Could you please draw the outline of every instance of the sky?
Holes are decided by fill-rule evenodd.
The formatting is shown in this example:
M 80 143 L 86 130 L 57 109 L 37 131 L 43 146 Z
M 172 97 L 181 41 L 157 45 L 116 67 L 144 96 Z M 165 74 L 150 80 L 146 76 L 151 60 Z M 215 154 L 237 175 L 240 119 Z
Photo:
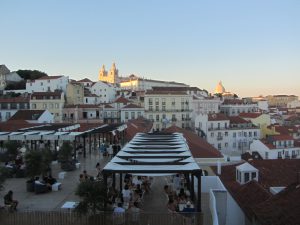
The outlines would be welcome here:
M 122 77 L 132 74 L 151 79 L 181 82 L 213 92 L 217 84 L 221 80 L 226 90 L 237 94 L 242 97 L 275 94 L 295 94 L 300 96 L 300 0 L 253 0 L 249 1 L 233 0 L 125 0 L 109 0 L 105 1 L 95 0 L 28 0 L 24 1 L 14 0 L 0 0 L 0 64 L 5 64 L 10 70 L 27 69 L 35 69 L 45 72 L 49 75 L 66 75 L 73 79 L 89 78 L 97 81 L 99 71 L 103 63 L 108 70 L 114 61 Z

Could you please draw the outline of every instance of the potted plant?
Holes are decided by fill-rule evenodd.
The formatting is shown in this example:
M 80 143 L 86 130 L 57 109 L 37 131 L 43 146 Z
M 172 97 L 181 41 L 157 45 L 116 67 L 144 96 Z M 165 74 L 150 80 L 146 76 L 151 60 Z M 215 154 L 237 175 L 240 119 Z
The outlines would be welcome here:
M 76 169 L 76 166 L 74 161 L 72 158 L 73 147 L 72 146 L 69 142 L 64 142 L 60 149 L 59 150 L 58 155 L 58 159 L 61 164 L 61 169 L 65 171 L 71 171 Z
M 100 219 L 97 217 L 101 216 L 105 216 L 105 214 L 98 214 L 104 211 L 107 211 L 106 205 L 107 199 L 107 189 L 103 181 L 86 181 L 81 183 L 80 183 L 77 188 L 75 194 L 81 198 L 81 200 L 75 209 L 75 213 L 76 212 L 80 215 L 90 215 L 89 218 L 89 224 L 99 224 Z

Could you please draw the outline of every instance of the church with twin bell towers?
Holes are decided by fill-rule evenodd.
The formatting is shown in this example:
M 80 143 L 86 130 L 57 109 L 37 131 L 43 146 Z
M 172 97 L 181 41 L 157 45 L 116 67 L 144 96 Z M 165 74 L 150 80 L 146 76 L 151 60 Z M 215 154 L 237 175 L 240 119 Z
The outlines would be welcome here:
M 99 81 L 101 81 L 113 84 L 117 84 L 119 82 L 118 71 L 116 68 L 115 62 L 114 64 L 113 62 L 111 69 L 110 68 L 109 72 L 105 70 L 105 65 L 102 65 L 102 68 L 100 69 L 99 76 Z

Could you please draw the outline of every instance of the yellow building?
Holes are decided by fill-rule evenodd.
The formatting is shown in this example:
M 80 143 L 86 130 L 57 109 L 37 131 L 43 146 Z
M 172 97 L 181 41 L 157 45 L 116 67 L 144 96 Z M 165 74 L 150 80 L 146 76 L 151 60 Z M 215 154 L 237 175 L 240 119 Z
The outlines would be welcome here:
M 65 102 L 64 93 L 60 91 L 57 91 L 53 92 L 35 92 L 31 95 L 30 100 L 30 109 L 41 110 L 49 109 L 48 110 L 52 115 L 54 115 L 54 122 L 62 122 L 63 114 L 63 109 Z
M 66 96 L 67 104 L 72 105 L 78 105 L 83 104 L 84 100 L 84 85 L 85 84 L 76 82 L 72 82 L 67 85 Z
M 268 135 L 275 134 L 267 128 L 271 123 L 271 119 L 269 114 L 253 113 L 240 113 L 239 116 L 246 120 L 250 121 L 255 125 L 259 127 L 261 132 L 260 131 L 261 137 L 259 138 L 265 138 L 267 134 Z
M 116 67 L 115 63 L 113 63 L 111 68 L 109 72 L 108 73 L 105 69 L 105 66 L 103 65 L 99 73 L 99 81 L 107 82 L 108 83 L 115 84 L 119 82 L 118 71 L 116 68 Z
M 298 96 L 292 95 L 268 95 L 270 96 L 266 96 L 266 98 L 268 102 L 269 106 L 278 107 L 287 107 L 287 104 L 290 102 L 298 100 Z

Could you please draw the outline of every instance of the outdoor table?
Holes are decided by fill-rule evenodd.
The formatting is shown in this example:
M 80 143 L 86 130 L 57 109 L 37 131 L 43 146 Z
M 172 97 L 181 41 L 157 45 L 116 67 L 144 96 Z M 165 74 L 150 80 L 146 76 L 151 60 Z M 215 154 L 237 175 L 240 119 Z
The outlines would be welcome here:
M 79 203 L 71 201 L 67 201 L 60 207 L 63 209 L 70 209 L 68 210 L 73 209 L 77 206 L 77 204 Z

